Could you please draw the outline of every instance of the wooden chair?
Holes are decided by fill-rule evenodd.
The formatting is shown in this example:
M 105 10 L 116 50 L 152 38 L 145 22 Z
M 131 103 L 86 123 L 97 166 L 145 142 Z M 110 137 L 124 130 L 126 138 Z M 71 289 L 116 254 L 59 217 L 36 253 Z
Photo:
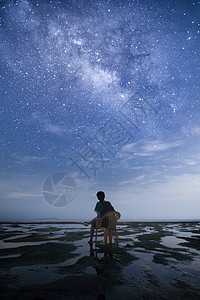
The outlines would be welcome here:
M 119 212 L 113 211 L 107 213 L 101 218 L 97 218 L 96 223 L 96 230 L 95 243 L 97 243 L 97 235 L 98 229 L 103 229 L 104 231 L 104 245 L 107 245 L 107 237 L 109 237 L 109 243 L 112 244 L 112 232 L 115 231 L 117 245 L 118 247 L 118 235 L 116 226 L 117 222 L 120 217 L 121 216 Z M 105 223 L 106 220 L 104 219 L 108 218 L 106 223 L 108 223 L 108 227 L 106 228 L 101 225 L 105 225 L 101 223 Z

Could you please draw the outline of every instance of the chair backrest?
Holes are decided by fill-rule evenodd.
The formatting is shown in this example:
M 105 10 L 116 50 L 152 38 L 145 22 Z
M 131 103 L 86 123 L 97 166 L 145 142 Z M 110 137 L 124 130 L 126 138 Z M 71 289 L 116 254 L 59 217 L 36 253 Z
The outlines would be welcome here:
M 115 229 L 116 227 L 116 225 L 119 218 L 120 220 L 120 216 L 121 216 L 119 212 L 113 211 L 106 213 L 103 217 L 102 219 L 106 217 L 108 217 L 109 222 L 108 225 L 108 230 L 109 228 L 111 229 Z

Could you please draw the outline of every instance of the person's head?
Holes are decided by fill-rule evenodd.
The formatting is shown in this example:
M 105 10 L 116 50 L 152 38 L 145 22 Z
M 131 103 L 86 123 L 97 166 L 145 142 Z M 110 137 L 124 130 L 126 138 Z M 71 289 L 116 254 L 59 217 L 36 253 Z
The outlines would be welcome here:
M 104 201 L 105 195 L 106 194 L 102 191 L 98 191 L 100 192 L 97 192 L 96 197 L 97 195 L 98 200 L 103 201 Z

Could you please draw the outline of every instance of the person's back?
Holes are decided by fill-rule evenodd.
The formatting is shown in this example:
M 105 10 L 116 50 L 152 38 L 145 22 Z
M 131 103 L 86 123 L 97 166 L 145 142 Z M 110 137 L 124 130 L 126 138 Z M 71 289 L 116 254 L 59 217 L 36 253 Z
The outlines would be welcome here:
M 105 201 L 105 196 L 104 192 L 100 191 L 96 194 L 96 195 L 99 201 L 96 204 L 95 209 L 98 218 L 102 218 L 105 214 L 111 211 L 114 211 L 114 209 L 110 202 L 109 201 Z M 94 231 L 94 229 L 96 226 L 96 217 L 89 222 L 90 225 L 91 223 L 91 227 L 90 238 L 89 243 L 92 243 Z M 102 221 L 102 227 L 108 227 L 109 220 L 108 217 L 104 217 Z
M 111 211 L 114 211 L 114 209 L 110 202 L 108 201 L 100 201 L 96 204 L 95 211 L 99 212 L 99 217 L 101 218 L 107 213 Z
M 95 210 L 97 213 L 98 217 L 102 218 L 105 214 L 111 211 L 114 211 L 114 209 L 110 202 L 109 201 L 105 201 L 105 196 L 104 192 L 101 191 L 97 193 L 97 197 L 99 200 L 96 205 Z M 102 223 L 102 227 L 108 228 L 109 219 L 106 217 L 107 218 L 103 218 Z

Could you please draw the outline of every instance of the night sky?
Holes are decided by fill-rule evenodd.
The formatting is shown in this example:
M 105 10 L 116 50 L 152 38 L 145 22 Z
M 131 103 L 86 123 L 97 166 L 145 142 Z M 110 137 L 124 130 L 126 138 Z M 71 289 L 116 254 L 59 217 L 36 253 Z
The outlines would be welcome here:
M 200 101 L 199 97 L 200 27 L 200 2 L 187 0 L 172 1 L 155 1 L 151 0 L 123 1 L 70 0 L 62 1 L 8 1 L 0 1 L 1 24 L 0 29 L 0 102 L 0 155 L 0 219 L 23 219 L 46 218 L 85 219 L 94 217 L 97 190 L 104 190 L 107 198 L 125 219 L 198 219 L 200 210 Z

